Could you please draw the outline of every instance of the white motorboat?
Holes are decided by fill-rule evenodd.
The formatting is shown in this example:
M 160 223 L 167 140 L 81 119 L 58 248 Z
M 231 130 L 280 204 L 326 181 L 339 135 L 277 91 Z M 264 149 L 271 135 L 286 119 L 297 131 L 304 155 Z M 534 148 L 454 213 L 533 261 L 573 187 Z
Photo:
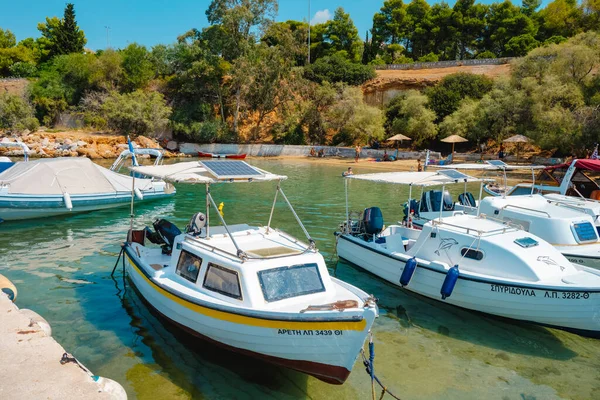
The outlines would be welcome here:
M 196 213 L 184 233 L 166 220 L 155 221 L 153 233 L 149 227 L 142 231 L 131 231 L 123 248 L 127 274 L 143 298 L 164 317 L 191 333 L 232 350 L 262 359 L 309 374 L 329 383 L 342 384 L 348 377 L 378 312 L 373 298 L 361 290 L 330 276 L 323 258 L 287 199 L 280 185 L 286 177 L 269 173 L 239 161 L 218 161 L 186 162 L 170 165 L 132 168 L 134 172 L 170 181 L 206 185 L 206 214 Z M 255 183 L 277 181 L 277 187 L 267 226 L 227 225 L 210 193 L 210 184 L 236 182 Z M 307 237 L 308 244 L 272 227 L 271 222 L 278 195 L 284 200 Z M 222 226 L 214 227 L 209 224 L 211 205 Z M 146 238 L 156 244 L 162 244 L 162 248 L 145 243 Z
M 347 218 L 338 234 L 337 251 L 339 257 L 352 263 L 393 284 L 427 297 L 465 308 L 503 317 L 543 324 L 593 336 L 600 335 L 600 271 L 590 268 L 573 264 L 554 247 L 542 239 L 511 224 L 480 216 L 460 213 L 442 218 L 443 209 L 437 217 L 424 223 L 421 229 L 410 226 L 412 221 L 384 228 L 380 209 L 376 207 L 366 209 L 358 220 L 350 220 L 346 202 Z M 410 188 L 421 187 L 442 186 L 442 193 L 446 184 L 475 182 L 479 180 L 455 171 L 405 173 L 401 172 L 355 175 L 345 178 L 346 185 L 355 180 L 405 185 Z M 414 204 L 409 194 L 409 204 Z
M 173 185 L 154 179 L 139 179 L 117 173 L 95 164 L 88 158 L 53 158 L 24 162 L 17 162 L 0 174 L 0 221 L 18 220 L 52 216 L 111 208 L 131 204 L 132 187 L 135 183 L 134 195 L 140 201 L 146 201 L 168 197 L 176 194 Z
M 531 186 L 522 188 L 530 193 L 520 195 L 515 194 L 503 196 L 492 196 L 484 198 L 480 204 L 472 204 L 479 207 L 469 207 L 473 197 L 468 192 L 459 196 L 459 201 L 454 205 L 446 192 L 443 215 L 451 215 L 456 212 L 473 213 L 480 212 L 488 216 L 505 221 L 509 221 L 538 236 L 553 245 L 572 262 L 594 268 L 600 269 L 600 239 L 598 235 L 598 218 L 600 203 L 589 201 L 595 203 L 595 207 L 585 205 L 583 200 L 558 194 L 548 194 L 544 196 L 531 193 L 536 187 Z M 419 218 L 426 220 L 436 218 L 438 209 L 437 204 L 427 200 L 441 198 L 441 191 L 432 191 L 424 194 L 417 210 L 428 209 L 415 218 L 416 224 L 420 223 Z M 454 166 L 463 169 L 478 169 L 488 171 L 491 167 L 482 164 L 468 164 Z M 511 166 L 512 169 L 524 168 L 533 170 L 532 166 Z M 503 167 L 504 175 L 506 181 L 506 167 Z M 426 207 L 430 204 L 434 204 L 434 209 Z

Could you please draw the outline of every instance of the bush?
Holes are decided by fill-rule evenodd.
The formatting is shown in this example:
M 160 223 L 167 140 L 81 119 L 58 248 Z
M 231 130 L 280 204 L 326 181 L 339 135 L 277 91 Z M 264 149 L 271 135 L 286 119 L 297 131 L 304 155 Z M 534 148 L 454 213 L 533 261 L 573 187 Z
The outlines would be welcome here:
M 439 60 L 439 56 L 436 54 L 432 52 L 431 52 L 428 54 L 423 56 L 418 59 L 418 62 L 438 62 Z
M 304 73 L 305 78 L 318 83 L 326 81 L 331 83 L 342 82 L 352 85 L 359 85 L 371 79 L 375 78 L 376 74 L 373 66 L 353 63 L 338 54 L 332 56 L 319 58 L 315 63 L 310 65 L 305 68 Z
M 460 103 L 464 98 L 469 97 L 475 99 L 480 99 L 492 89 L 492 80 L 485 76 L 466 73 L 459 73 L 446 76 L 439 84 L 434 87 L 427 90 L 426 94 L 429 100 L 428 105 L 437 115 L 437 122 L 441 122 L 446 116 L 451 114 L 458 109 Z
M 487 50 L 483 52 L 477 54 L 475 58 L 478 59 L 492 59 L 496 58 L 496 54 L 491 51 Z
M 22 131 L 26 129 L 33 131 L 37 130 L 39 126 L 39 121 L 34 116 L 34 111 L 32 106 L 26 100 L 19 96 L 10 94 L 7 92 L 0 94 L 0 128 L 12 131 Z
M 37 73 L 37 68 L 35 64 L 28 62 L 17 62 L 8 68 L 12 77 L 18 77 L 23 78 L 35 76 Z
M 147 93 L 139 90 L 134 92 L 125 94 L 120 94 L 113 92 L 106 98 L 100 108 L 102 116 L 106 121 L 108 128 L 124 134 L 143 135 L 151 135 L 166 128 L 169 122 L 168 118 L 171 114 L 171 107 L 167 106 L 162 95 L 156 92 Z
M 234 137 L 228 130 L 226 124 L 215 120 L 216 121 L 194 122 L 185 123 L 179 122 L 172 122 L 172 126 L 174 133 L 190 139 L 196 143 L 216 143 L 214 142 L 224 143 L 233 142 Z

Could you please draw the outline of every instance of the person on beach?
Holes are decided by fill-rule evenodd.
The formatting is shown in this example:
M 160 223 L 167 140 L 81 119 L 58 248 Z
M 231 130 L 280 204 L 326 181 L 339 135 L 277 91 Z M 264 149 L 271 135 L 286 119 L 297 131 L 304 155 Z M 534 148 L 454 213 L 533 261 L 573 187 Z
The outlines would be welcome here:
M 348 167 L 347 171 L 344 171 L 342 175 L 342 176 L 346 177 L 345 176 L 353 175 L 352 167 Z
M 423 170 L 423 168 L 421 163 L 421 159 L 418 159 L 417 170 L 417 172 L 422 172 Z
M 360 157 L 361 150 L 362 150 L 360 145 L 357 145 L 355 148 L 355 163 L 358 163 L 358 161 Z
M 504 145 L 500 144 L 500 148 L 499 150 L 498 157 L 500 160 L 504 159 L 505 156 L 503 146 Z

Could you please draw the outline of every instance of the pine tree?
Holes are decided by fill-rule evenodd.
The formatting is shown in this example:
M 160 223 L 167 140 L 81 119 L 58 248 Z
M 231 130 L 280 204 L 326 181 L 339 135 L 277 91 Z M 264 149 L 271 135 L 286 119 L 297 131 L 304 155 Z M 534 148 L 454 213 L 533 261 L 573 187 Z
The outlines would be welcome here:
M 63 18 L 56 33 L 56 53 L 59 54 L 82 53 L 85 45 L 87 41 L 83 31 L 78 28 L 75 18 L 74 4 L 68 3 L 65 9 Z

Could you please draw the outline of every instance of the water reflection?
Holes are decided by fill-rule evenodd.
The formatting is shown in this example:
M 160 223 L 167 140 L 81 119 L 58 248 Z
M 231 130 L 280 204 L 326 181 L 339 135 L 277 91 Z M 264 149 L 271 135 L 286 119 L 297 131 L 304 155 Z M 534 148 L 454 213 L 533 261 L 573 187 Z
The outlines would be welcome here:
M 152 313 L 131 287 L 122 293 L 121 268 L 117 267 L 118 288 L 110 275 L 129 225 L 129 211 L 127 207 L 58 218 L 0 224 L 0 271 L 16 283 L 19 289 L 18 306 L 34 309 L 50 322 L 56 339 L 94 372 L 122 383 L 131 398 L 173 399 L 186 398 L 264 398 L 359 399 L 370 398 L 370 382 L 359 361 L 344 386 L 331 386 L 310 377 L 219 349 L 179 330 Z M 534 325 L 495 318 L 450 306 L 403 291 L 335 259 L 333 232 L 344 217 L 342 167 L 275 160 L 252 160 L 258 167 L 291 176 L 283 185 L 285 192 L 326 258 L 330 270 L 340 278 L 378 296 L 382 314 L 374 326 L 377 375 L 402 399 L 505 399 L 600 398 L 600 341 Z M 215 201 L 224 201 L 226 221 L 233 223 L 267 223 L 275 185 L 216 185 L 213 190 Z M 165 217 L 183 228 L 193 213 L 204 209 L 203 188 L 178 185 L 176 198 L 136 206 L 135 226 L 151 223 L 155 218 Z M 357 210 L 381 203 L 386 225 L 401 219 L 401 206 L 409 193 L 390 185 L 365 185 L 353 181 L 350 195 L 351 209 Z M 302 239 L 303 234 L 285 205 L 279 202 L 273 224 Z M 367 163 L 360 163 L 360 172 L 368 172 Z

